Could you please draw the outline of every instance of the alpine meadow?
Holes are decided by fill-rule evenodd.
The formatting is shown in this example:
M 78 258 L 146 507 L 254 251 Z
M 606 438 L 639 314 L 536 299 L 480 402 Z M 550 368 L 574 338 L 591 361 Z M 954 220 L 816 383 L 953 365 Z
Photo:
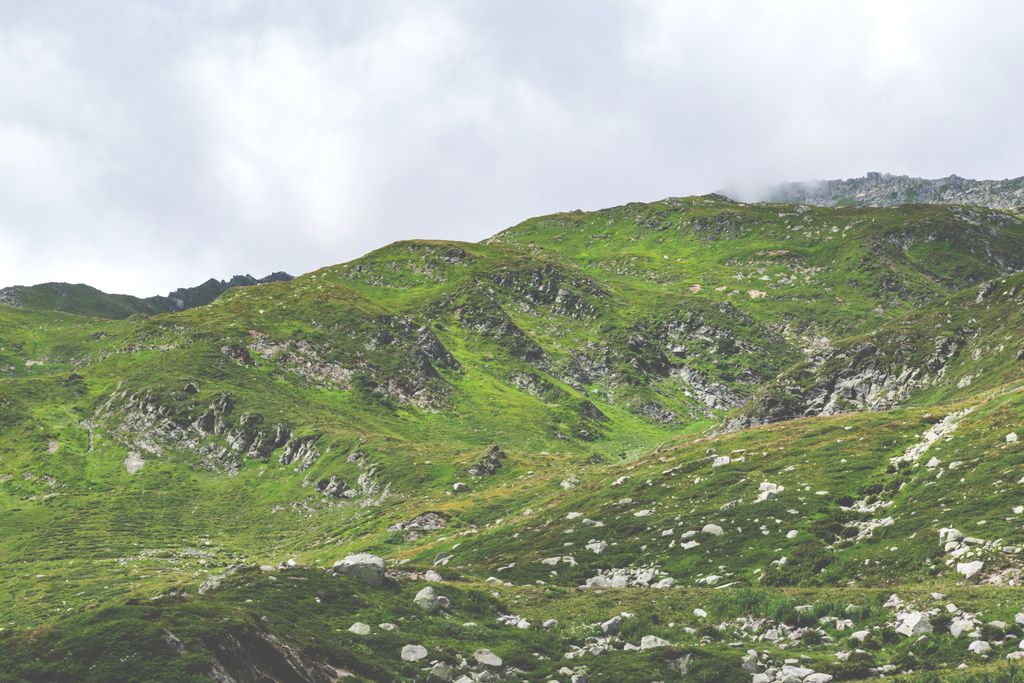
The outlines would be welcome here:
M 859 680 L 912 671 L 893 680 L 929 681 L 966 663 L 962 680 L 1017 680 L 1024 624 L 1023 588 L 1024 393 L 1024 221 L 1019 211 L 974 205 L 900 204 L 886 208 L 738 202 L 709 195 L 534 218 L 479 243 L 407 241 L 293 279 L 227 289 L 210 303 L 178 312 L 122 315 L 99 291 L 63 295 L 55 285 L 0 306 L 2 626 L 0 665 L 7 680 L 52 681 L 621 680 L 792 681 Z
M 158 0 L 0 1 L 0 683 L 1024 683 L 1024 46 L 1024 2 L 1007 0 Z

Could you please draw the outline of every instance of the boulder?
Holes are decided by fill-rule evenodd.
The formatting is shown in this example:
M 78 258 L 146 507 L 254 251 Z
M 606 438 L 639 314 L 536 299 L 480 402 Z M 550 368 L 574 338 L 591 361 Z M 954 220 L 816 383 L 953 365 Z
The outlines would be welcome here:
M 908 637 L 917 636 L 932 632 L 933 629 L 926 613 L 918 611 L 900 613 L 897 617 L 897 624 L 895 630 L 899 633 Z
M 488 649 L 480 649 L 475 652 L 473 656 L 477 663 L 484 666 L 493 667 L 497 668 L 502 666 L 503 662 L 502 658 Z
M 621 616 L 616 616 L 600 624 L 600 630 L 606 635 L 617 635 L 620 631 L 623 620 Z
M 979 640 L 975 640 L 970 643 L 968 647 L 969 652 L 976 654 L 983 654 L 991 650 L 991 645 L 987 641 Z
M 950 543 L 958 543 L 964 540 L 964 534 L 954 528 L 941 528 L 939 531 L 939 539 L 940 545 L 944 547 Z
M 428 683 L 450 683 L 453 679 L 454 672 L 452 668 L 449 664 L 442 662 L 438 662 L 429 671 L 427 679 Z
M 358 622 L 352 624 L 348 630 L 352 633 L 359 635 L 369 635 L 371 631 L 370 626 L 364 623 Z
M 426 657 L 428 653 L 425 647 L 417 644 L 410 644 L 403 647 L 401 651 L 401 656 L 402 660 L 411 662 L 418 661 Z
M 447 597 L 437 594 L 435 590 L 432 586 L 428 586 L 419 591 L 414 598 L 415 604 L 430 614 L 437 614 L 449 606 L 450 602 Z
M 978 575 L 984 567 L 984 563 L 981 561 L 976 560 L 976 561 L 957 563 L 956 568 L 958 573 L 962 574 L 965 578 L 970 579 Z
M 651 635 L 647 635 L 642 637 L 639 648 L 643 650 L 670 646 L 671 643 L 659 637 Z
M 372 586 L 380 586 L 384 584 L 385 570 L 385 562 L 381 557 L 367 553 L 357 553 L 346 557 L 334 563 L 333 568 L 335 572 L 349 577 Z
M 710 523 L 705 525 L 702 529 L 702 533 L 715 536 L 720 536 L 724 533 L 722 527 L 716 524 Z

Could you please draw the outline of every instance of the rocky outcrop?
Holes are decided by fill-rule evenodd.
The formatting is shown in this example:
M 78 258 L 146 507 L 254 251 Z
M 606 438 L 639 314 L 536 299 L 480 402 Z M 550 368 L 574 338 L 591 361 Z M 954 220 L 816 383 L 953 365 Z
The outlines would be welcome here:
M 491 444 L 486 451 L 483 457 L 476 463 L 470 467 L 468 471 L 471 475 L 475 476 L 494 475 L 500 470 L 507 455 L 499 446 Z
M 442 512 L 429 511 L 420 514 L 408 521 L 395 523 L 388 527 L 388 531 L 403 531 L 406 542 L 416 540 L 427 533 L 445 528 L 450 520 L 450 516 L 446 513 Z
M 760 198 L 768 201 L 810 204 L 824 206 L 844 206 L 848 205 L 885 207 L 908 203 L 975 205 L 1000 209 L 1024 207 L 1024 177 L 1005 180 L 971 180 L 954 175 L 938 179 L 925 179 L 870 171 L 866 176 L 852 179 L 815 181 L 783 184 L 769 190 Z

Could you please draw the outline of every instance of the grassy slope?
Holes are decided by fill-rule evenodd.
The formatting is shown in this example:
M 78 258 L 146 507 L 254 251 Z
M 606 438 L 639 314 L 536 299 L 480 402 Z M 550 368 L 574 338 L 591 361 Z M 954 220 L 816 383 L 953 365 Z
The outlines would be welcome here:
M 482 245 L 407 242 L 288 282 L 230 292 L 208 307 L 147 320 L 109 321 L 0 307 L 0 470 L 0 553 L 0 626 L 12 634 L 5 665 L 19 677 L 83 676 L 84 658 L 104 629 L 128 629 L 165 608 L 122 604 L 181 587 L 193 590 L 207 575 L 233 563 L 275 563 L 292 556 L 307 566 L 326 565 L 349 550 L 368 549 L 427 568 L 437 552 L 455 550 L 445 573 L 462 578 L 455 608 L 483 625 L 479 640 L 541 678 L 556 670 L 559 653 L 591 631 L 589 625 L 637 602 L 631 636 L 658 634 L 691 649 L 702 642 L 682 629 L 713 589 L 687 588 L 667 607 L 649 590 L 574 593 L 571 588 L 602 569 L 653 562 L 688 588 L 709 572 L 748 588 L 751 602 L 770 600 L 778 583 L 810 587 L 851 583 L 850 595 L 880 605 L 881 587 L 939 581 L 998 612 L 1015 608 L 993 589 L 960 588 L 939 558 L 936 529 L 951 524 L 987 539 L 1023 543 L 1012 507 L 1022 450 L 1000 441 L 1011 428 L 1024 426 L 1016 349 L 1020 310 L 1007 286 L 976 305 L 976 284 L 1021 264 L 1021 223 L 998 212 L 938 207 L 796 211 L 699 198 L 531 220 Z M 919 345 L 928 346 L 932 329 L 974 321 L 978 328 L 949 382 L 917 393 L 908 409 L 791 422 L 708 439 L 698 435 L 724 414 L 684 395 L 687 383 L 656 369 L 658 346 L 634 343 L 676 329 L 675 351 L 660 349 L 672 367 L 693 368 L 744 396 L 800 361 L 810 336 L 845 337 L 918 325 Z M 92 448 L 83 424 L 118 389 L 150 393 L 172 412 L 194 415 L 227 390 L 240 407 L 321 437 L 325 453 L 304 473 L 271 461 L 243 461 L 237 476 L 196 468 L 195 453 L 168 445 L 133 476 L 121 464 L 141 434 L 119 434 L 115 417 L 98 419 Z M 298 627 L 294 610 L 314 593 L 299 582 L 287 599 L 237 579 L 230 589 L 168 603 L 166 623 L 190 623 L 183 637 L 199 638 L 218 621 L 249 629 L 259 611 L 290 641 L 377 680 L 414 675 L 391 651 L 398 641 L 375 639 L 370 651 L 333 635 L 351 618 L 371 622 L 347 602 L 312 625 Z M 938 417 L 968 404 L 977 406 L 950 442 L 932 447 L 938 458 L 967 460 L 955 493 L 922 467 L 889 472 L 889 463 Z M 243 366 L 221 352 L 224 345 L 250 346 L 253 329 L 278 341 L 303 340 L 324 360 L 353 371 L 348 388 L 310 382 L 279 354 Z M 427 409 L 403 402 L 385 389 L 420 361 L 410 340 L 425 323 L 459 363 L 413 379 L 439 398 Z M 100 671 L 117 672 L 146 658 L 185 678 L 210 667 L 203 647 L 183 659 L 162 646 L 155 630 L 122 653 L 100 650 Z M 363 470 L 347 456 L 358 449 L 391 494 L 376 506 L 327 500 L 303 484 L 335 474 L 352 483 Z M 497 588 L 503 609 L 561 619 L 565 630 L 554 639 L 493 624 L 498 609 L 481 581 L 493 574 L 519 585 L 544 580 L 546 588 Z M 877 487 L 891 492 L 893 524 L 866 541 L 844 545 L 843 525 L 873 518 L 840 508 Z M 617 653 L 587 661 L 592 679 L 628 670 L 638 679 L 666 675 L 672 659 L 653 653 Z M 450 528 L 411 542 L 386 527 L 428 509 L 451 514 Z M 410 635 L 452 655 L 453 624 L 411 616 Z M 489 443 L 501 443 L 510 457 L 495 476 L 474 479 L 466 471 Z M 728 531 L 689 552 L 667 547 L 672 539 L 711 520 Z M 411 586 L 359 598 L 383 614 L 408 612 Z M 580 349 L 606 361 L 585 383 L 570 371 Z M 755 505 L 749 502 L 762 479 L 787 486 L 780 499 Z M 715 469 L 704 459 L 710 447 L 725 455 L 743 449 L 746 461 Z M 735 672 L 738 653 L 710 645 L 702 655 Z M 669 422 L 652 421 L 636 409 L 654 401 L 677 415 Z M 906 645 L 893 643 L 871 656 L 878 665 L 906 657 Z M 952 644 L 939 640 L 943 656 L 927 653 L 935 666 L 958 662 Z M 56 648 L 78 653 L 72 659 L 44 665 L 35 658 Z M 597 537 L 614 544 L 600 557 L 579 547 Z M 568 553 L 577 565 L 553 569 L 538 560 Z M 541 380 L 535 396 L 511 380 L 525 374 Z M 606 524 L 595 530 L 565 518 L 572 511 Z M 817 663 L 837 667 L 826 648 L 806 648 Z M 609 418 L 603 423 L 580 412 L 585 399 Z M 724 349 L 702 337 L 709 329 L 734 341 Z M 20 635 L 47 624 L 55 641 Z M 567 492 L 558 483 L 571 473 L 583 484 Z M 792 560 L 786 573 L 769 568 L 783 554 Z M 470 482 L 469 494 L 451 495 L 455 481 Z M 198 380 L 198 395 L 181 391 L 189 380 Z M 746 502 L 724 513 L 720 506 L 742 497 Z M 533 650 L 550 660 L 518 660 Z M 743 610 L 725 603 L 722 619 Z

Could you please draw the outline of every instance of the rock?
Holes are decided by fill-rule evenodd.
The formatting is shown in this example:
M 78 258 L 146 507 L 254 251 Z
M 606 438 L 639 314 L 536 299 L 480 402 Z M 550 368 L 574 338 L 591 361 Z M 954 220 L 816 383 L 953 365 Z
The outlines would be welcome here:
M 145 460 L 136 452 L 130 452 L 123 462 L 126 470 L 129 475 L 133 475 L 141 470 L 145 464 Z
M 794 539 L 798 535 L 798 531 L 794 529 L 787 532 L 786 537 L 786 538 L 791 540 Z
M 419 661 L 427 656 L 428 652 L 424 646 L 413 644 L 403 646 L 401 653 L 401 658 L 405 661 Z
M 449 664 L 442 662 L 438 662 L 429 671 L 427 679 L 428 683 L 450 683 L 453 678 L 453 669 Z
M 558 625 L 558 621 L 554 619 L 546 619 L 542 624 L 543 629 L 549 629 L 553 627 Z
M 764 673 L 757 673 L 752 676 L 751 683 L 771 683 L 774 679 L 770 676 Z
M 435 590 L 431 585 L 420 590 L 414 598 L 414 603 L 422 609 L 431 614 L 437 614 L 450 605 L 448 598 L 437 594 Z
M 473 656 L 476 661 L 483 666 L 496 667 L 501 667 L 503 663 L 502 658 L 488 649 L 480 649 L 475 652 Z
M 707 612 L 700 608 L 695 608 L 693 611 L 694 616 L 701 619 L 705 619 L 707 616 Z
M 427 570 L 424 574 L 424 580 L 430 582 L 439 583 L 444 581 L 443 577 L 435 570 L 431 569 L 432 570 Z
M 784 681 L 791 678 L 794 678 L 799 681 L 803 681 L 807 677 L 815 673 L 812 669 L 788 664 L 782 667 L 778 675 Z
M 1011 432 L 1006 435 L 1005 440 L 1006 443 L 1017 443 L 1019 439 L 1017 434 L 1015 432 Z
M 468 490 L 468 485 L 463 482 L 454 483 L 452 488 L 454 492 L 458 493 L 459 492 L 463 492 Z
M 724 533 L 722 527 L 716 524 L 709 523 L 705 525 L 702 529 L 702 533 L 715 536 L 720 536 Z
M 574 475 L 569 475 L 571 476 L 565 479 L 560 482 L 560 486 L 565 490 L 573 489 L 579 486 L 580 480 Z
M 640 648 L 642 650 L 671 646 L 671 643 L 656 636 L 650 635 L 641 637 Z
M 352 624 L 348 630 L 353 633 L 359 635 L 369 635 L 371 631 L 370 626 L 364 623 L 358 622 Z
M 367 553 L 357 553 L 346 557 L 334 563 L 333 568 L 335 572 L 357 580 L 371 586 L 381 586 L 384 582 L 385 562 L 381 557 Z
M 804 678 L 802 683 L 829 683 L 833 680 L 833 676 L 828 674 L 822 673 L 813 673 Z
M 600 630 L 606 635 L 617 635 L 620 631 L 623 620 L 621 616 L 616 616 L 600 624 Z
M 468 472 L 474 476 L 492 475 L 497 473 L 501 469 L 503 462 L 508 456 L 498 445 L 490 445 L 486 451 L 482 459 L 469 468 Z
M 975 560 L 977 561 L 974 561 L 962 563 L 957 563 L 956 570 L 966 578 L 971 579 L 980 573 L 984 566 L 984 562 Z
M 782 486 L 767 481 L 761 483 L 759 487 L 759 492 L 754 501 L 756 503 L 772 500 L 776 498 L 778 494 L 786 489 Z
M 604 541 L 591 541 L 585 545 L 585 548 L 598 555 L 604 552 L 608 548 L 608 544 Z
M 867 630 L 861 630 L 853 632 L 850 636 L 850 639 L 859 642 L 863 642 L 870 636 L 870 632 Z
M 1016 661 L 1024 659 L 1024 651 L 1016 651 L 1006 655 L 1007 660 Z
M 991 646 L 987 641 L 979 640 L 975 640 L 970 643 L 968 647 L 969 652 L 976 654 L 983 654 L 991 650 Z
M 742 669 L 746 672 L 750 674 L 758 673 L 761 667 L 758 661 L 757 653 L 753 652 L 745 655 L 742 659 Z
M 954 528 L 941 528 L 939 531 L 939 539 L 940 545 L 944 547 L 948 544 L 953 543 L 959 543 L 963 541 L 964 536 L 961 532 Z
M 389 631 L 393 631 L 397 630 L 397 625 L 387 622 L 383 622 L 378 625 L 382 630 Z
M 898 622 L 895 631 L 908 637 L 916 636 L 932 632 L 933 628 L 926 613 L 918 611 L 900 613 L 897 617 Z
M 957 617 L 952 620 L 949 627 L 949 631 L 954 638 L 958 638 L 963 634 L 972 631 L 976 625 L 972 619 L 961 617 Z

